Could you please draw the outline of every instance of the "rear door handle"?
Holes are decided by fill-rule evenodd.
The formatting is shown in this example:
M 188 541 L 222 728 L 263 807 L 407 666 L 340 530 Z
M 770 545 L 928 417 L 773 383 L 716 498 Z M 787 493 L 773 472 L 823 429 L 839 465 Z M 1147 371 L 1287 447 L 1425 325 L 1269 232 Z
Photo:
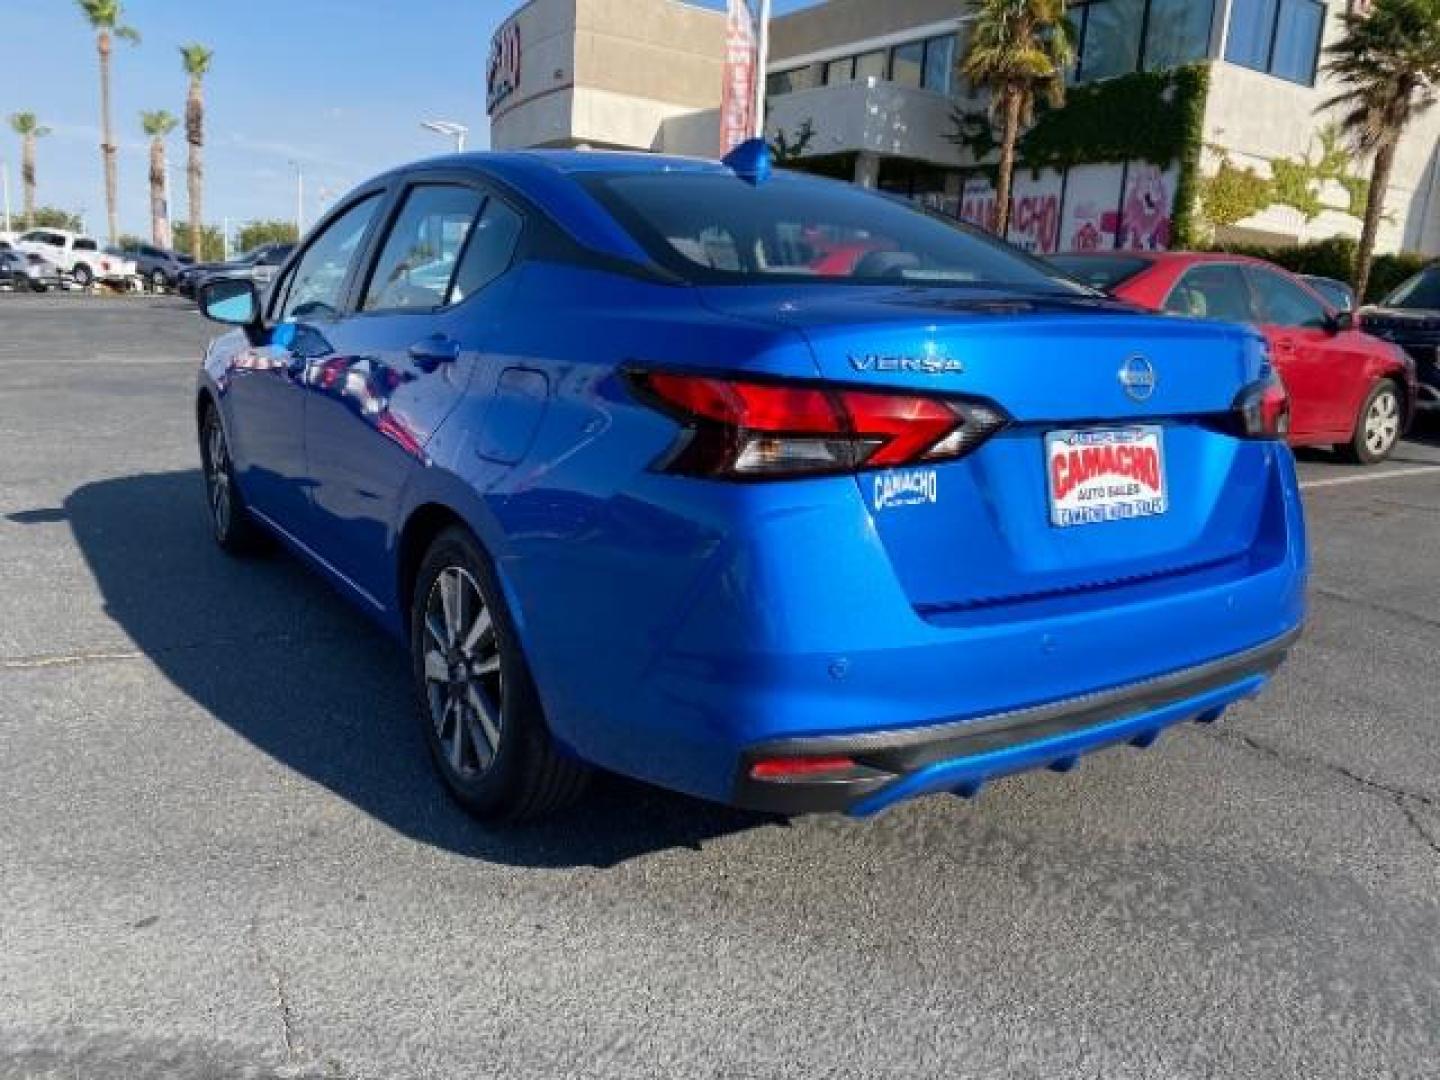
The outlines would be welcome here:
M 457 360 L 462 349 L 459 342 L 440 334 L 436 334 L 411 345 L 408 351 L 413 361 L 424 371 L 433 371 L 442 364 L 451 363 Z

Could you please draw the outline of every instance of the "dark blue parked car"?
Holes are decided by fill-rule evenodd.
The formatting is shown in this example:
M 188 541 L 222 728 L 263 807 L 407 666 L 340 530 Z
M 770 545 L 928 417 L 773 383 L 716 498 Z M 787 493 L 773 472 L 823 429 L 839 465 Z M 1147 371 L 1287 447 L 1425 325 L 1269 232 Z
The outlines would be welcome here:
M 748 808 L 869 812 L 929 791 L 972 793 L 991 778 L 1035 767 L 1068 768 L 1085 752 L 1120 743 L 1147 745 L 1170 724 L 1210 719 L 1263 686 L 1299 630 L 1306 568 L 1301 505 L 1284 433 L 1288 405 L 1257 334 L 1240 326 L 1143 315 L 1070 283 L 1004 245 L 846 184 L 769 171 L 753 148 L 724 163 L 600 153 L 472 154 L 417 164 L 377 178 L 345 198 L 289 259 L 263 304 L 252 281 L 215 281 L 201 287 L 201 308 L 238 328 L 209 347 L 195 409 L 216 539 L 237 552 L 263 534 L 276 535 L 409 647 L 423 728 L 441 774 L 462 803 L 483 817 L 533 816 L 573 798 L 592 765 Z

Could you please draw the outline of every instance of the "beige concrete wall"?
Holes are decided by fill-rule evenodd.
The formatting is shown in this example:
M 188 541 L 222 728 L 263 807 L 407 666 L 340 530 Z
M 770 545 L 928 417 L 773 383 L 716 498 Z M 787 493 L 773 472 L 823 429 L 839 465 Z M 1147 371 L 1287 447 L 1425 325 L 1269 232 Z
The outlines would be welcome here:
M 771 28 L 771 68 L 789 58 L 846 47 L 869 38 L 881 37 L 956 18 L 963 14 L 968 5 L 961 0 L 827 0 L 827 1 L 773 20 Z
M 575 74 L 578 87 L 664 103 L 670 107 L 701 109 L 717 107 L 720 101 L 725 25 L 724 13 L 673 0 L 576 0 Z
M 1302 86 L 1217 60 L 1213 67 L 1203 135 L 1208 146 L 1204 166 L 1211 173 L 1221 160 L 1214 147 L 1222 148 L 1234 166 L 1253 168 L 1260 176 L 1271 175 L 1270 162 L 1277 158 L 1302 159 L 1319 155 L 1317 132 L 1336 115 L 1321 108 L 1340 88 L 1322 74 L 1315 87 Z M 1413 125 L 1402 144 L 1387 200 L 1388 220 L 1382 223 L 1378 242 L 1381 250 L 1415 249 L 1434 250 L 1440 234 L 1440 196 L 1433 193 L 1434 163 L 1440 139 L 1440 112 L 1432 112 Z M 1244 229 L 1289 236 L 1304 241 L 1340 236 L 1359 237 L 1361 220 L 1340 210 L 1326 210 L 1308 222 L 1299 210 L 1275 204 L 1239 224 Z M 1325 36 L 1327 46 L 1341 35 L 1346 0 L 1330 0 Z M 1344 207 L 1349 201 L 1343 189 L 1334 185 L 1321 192 L 1322 201 Z M 1369 161 L 1356 158 L 1351 172 L 1368 177 Z

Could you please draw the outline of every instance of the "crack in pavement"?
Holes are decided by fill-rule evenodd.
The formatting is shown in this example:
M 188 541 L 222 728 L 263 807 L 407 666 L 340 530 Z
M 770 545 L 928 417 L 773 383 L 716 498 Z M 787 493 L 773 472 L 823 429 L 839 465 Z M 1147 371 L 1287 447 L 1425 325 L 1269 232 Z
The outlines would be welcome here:
M 261 940 L 258 913 L 252 919 L 249 928 L 249 936 L 258 967 L 270 983 L 275 995 L 274 1005 L 279 1020 L 287 1065 L 296 1065 L 299 1055 L 299 1044 L 296 1038 L 293 1012 L 283 970 L 272 958 Z
M 1372 600 L 1368 598 L 1349 594 L 1326 586 L 1311 583 L 1311 592 L 1328 598 L 1366 608 L 1379 613 L 1391 615 L 1417 623 L 1428 628 L 1440 629 L 1440 620 L 1436 620 L 1417 613 Z
M 319 644 L 347 640 L 347 635 L 337 633 L 315 634 L 290 634 L 270 635 L 259 632 L 255 634 L 234 638 L 220 638 L 177 644 L 169 647 L 138 650 L 101 649 L 62 653 L 35 654 L 11 657 L 0 657 L 0 671 L 13 670 L 29 670 L 147 659 L 211 649 L 232 649 L 264 641 L 280 645 Z
M 1406 822 L 1433 854 L 1440 857 L 1440 841 L 1425 828 L 1415 809 L 1415 803 L 1430 810 L 1440 810 L 1440 798 L 1367 777 L 1345 766 L 1302 753 L 1288 752 L 1245 733 L 1232 728 L 1213 727 L 1206 733 L 1216 740 L 1236 744 L 1286 765 L 1301 765 L 1339 777 L 1364 790 L 1387 800 L 1399 810 Z

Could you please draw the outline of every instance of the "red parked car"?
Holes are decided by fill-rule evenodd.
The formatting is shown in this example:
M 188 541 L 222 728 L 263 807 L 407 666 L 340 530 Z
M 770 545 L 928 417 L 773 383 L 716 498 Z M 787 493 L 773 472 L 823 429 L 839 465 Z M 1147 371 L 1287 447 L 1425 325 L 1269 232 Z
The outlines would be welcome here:
M 1396 347 L 1358 330 L 1353 314 L 1337 311 L 1301 279 L 1265 261 L 1224 254 L 1110 252 L 1052 256 L 1050 261 L 1066 275 L 1145 308 L 1182 315 L 1256 324 L 1268 338 L 1274 364 L 1291 396 L 1290 442 L 1292 446 L 1333 446 L 1350 459 L 1368 464 L 1384 460 L 1395 448 L 1413 416 L 1417 390 L 1414 363 Z

